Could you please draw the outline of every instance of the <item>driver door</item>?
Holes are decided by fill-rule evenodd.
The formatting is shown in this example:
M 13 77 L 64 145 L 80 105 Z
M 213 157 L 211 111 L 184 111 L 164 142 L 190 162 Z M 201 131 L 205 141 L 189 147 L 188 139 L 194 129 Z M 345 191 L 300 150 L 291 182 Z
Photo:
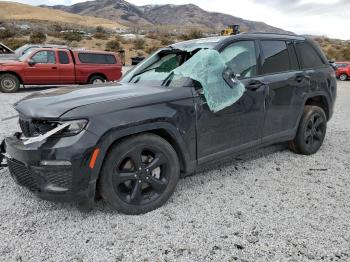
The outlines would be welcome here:
M 55 52 L 50 50 L 39 50 L 32 55 L 31 60 L 36 64 L 32 65 L 27 64 L 25 68 L 25 79 L 27 84 L 38 84 L 42 85 L 59 84 L 60 82 L 60 78 L 57 61 Z
M 257 42 L 248 40 L 250 41 L 240 41 L 229 44 L 221 53 L 226 65 L 234 71 L 237 77 L 245 86 L 246 90 L 242 97 L 234 104 L 216 113 L 212 112 L 206 104 L 204 96 L 197 95 L 195 100 L 197 115 L 197 155 L 199 164 L 202 164 L 210 160 L 236 152 L 261 143 L 263 124 L 264 124 L 265 96 L 265 87 L 257 76 L 258 66 L 257 59 L 259 51 Z

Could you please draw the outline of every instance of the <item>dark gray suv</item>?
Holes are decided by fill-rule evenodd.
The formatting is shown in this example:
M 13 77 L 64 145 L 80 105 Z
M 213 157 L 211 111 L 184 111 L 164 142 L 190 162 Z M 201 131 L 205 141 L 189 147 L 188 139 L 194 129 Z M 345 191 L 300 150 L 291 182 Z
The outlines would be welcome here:
M 62 89 L 34 94 L 18 102 L 14 107 L 18 111 L 21 131 L 4 140 L 1 151 L 6 157 L 10 173 L 16 181 L 44 199 L 92 203 L 97 194 L 118 210 L 127 214 L 139 214 L 151 211 L 163 205 L 172 194 L 180 177 L 193 173 L 200 166 L 229 155 L 236 155 L 245 150 L 287 141 L 294 152 L 306 155 L 315 154 L 323 143 L 326 133 L 327 123 L 332 116 L 337 93 L 335 73 L 319 48 L 314 42 L 301 36 L 256 33 L 225 37 L 201 39 L 180 43 L 161 49 L 133 69 L 117 84 Z

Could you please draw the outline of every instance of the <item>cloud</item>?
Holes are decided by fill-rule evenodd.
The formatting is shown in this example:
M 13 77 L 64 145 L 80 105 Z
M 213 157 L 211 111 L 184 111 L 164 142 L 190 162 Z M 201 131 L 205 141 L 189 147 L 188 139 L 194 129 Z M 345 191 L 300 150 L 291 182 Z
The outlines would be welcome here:
M 344 29 L 350 25 L 350 0 L 246 0 L 242 1 L 236 0 L 177 0 L 126 0 L 136 5 L 159 4 L 184 4 L 193 3 L 208 11 L 220 12 L 247 19 L 257 21 L 261 21 L 276 27 L 302 34 L 326 35 L 331 37 L 345 39 L 350 39 L 350 30 Z M 64 4 L 68 5 L 86 1 L 87 0 L 16 0 L 20 2 L 35 5 L 45 4 L 49 5 Z

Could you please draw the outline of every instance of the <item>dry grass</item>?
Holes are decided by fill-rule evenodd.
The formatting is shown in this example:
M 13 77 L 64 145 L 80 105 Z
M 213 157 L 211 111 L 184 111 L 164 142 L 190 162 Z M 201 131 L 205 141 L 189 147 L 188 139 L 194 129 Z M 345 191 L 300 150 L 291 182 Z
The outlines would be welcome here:
M 125 26 L 123 26 L 114 22 L 110 20 L 99 18 L 84 16 L 77 15 L 61 11 L 27 5 L 18 3 L 10 2 L 0 2 L 0 18 L 3 20 L 14 21 L 19 20 L 51 22 L 53 23 L 66 24 L 79 25 L 79 26 L 95 28 L 97 26 L 101 26 L 105 28 L 111 29 L 115 29 L 117 27 L 121 28 Z

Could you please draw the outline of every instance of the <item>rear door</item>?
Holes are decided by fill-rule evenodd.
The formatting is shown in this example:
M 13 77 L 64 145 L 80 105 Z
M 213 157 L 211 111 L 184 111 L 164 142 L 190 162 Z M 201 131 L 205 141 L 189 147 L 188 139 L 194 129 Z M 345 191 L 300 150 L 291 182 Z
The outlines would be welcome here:
M 75 82 L 75 68 L 73 59 L 68 50 L 60 50 L 58 51 L 59 69 L 60 83 L 63 84 L 74 84 Z
M 59 84 L 60 80 L 58 67 L 56 55 L 55 51 L 49 50 L 40 50 L 33 53 L 31 60 L 36 64 L 32 65 L 27 64 L 26 68 L 24 69 L 25 79 L 26 84 L 37 84 L 44 85 Z
M 262 53 L 261 70 L 260 74 L 263 76 L 263 81 L 267 86 L 266 109 L 265 121 L 263 131 L 263 142 L 290 137 L 294 134 L 294 130 L 298 121 L 299 113 L 303 103 L 303 94 L 307 91 L 309 84 L 308 76 L 300 69 L 295 50 L 294 42 L 286 40 L 262 40 L 260 43 Z

